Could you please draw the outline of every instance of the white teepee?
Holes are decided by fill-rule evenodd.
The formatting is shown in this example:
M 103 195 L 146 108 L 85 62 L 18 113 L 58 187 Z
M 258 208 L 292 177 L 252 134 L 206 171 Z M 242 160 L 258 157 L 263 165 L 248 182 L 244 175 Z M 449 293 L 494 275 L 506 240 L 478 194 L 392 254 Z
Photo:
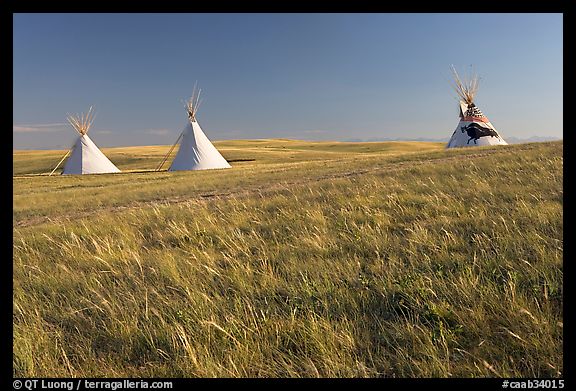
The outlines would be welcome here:
M 79 135 L 73 147 L 68 152 L 65 157 L 71 153 L 63 169 L 62 175 L 73 174 L 86 174 L 109 173 L 116 173 L 120 171 L 100 150 L 87 134 L 93 121 L 94 115 L 91 107 L 86 115 L 82 114 L 74 116 L 70 115 L 68 117 L 69 122 Z M 64 159 L 62 159 L 58 165 L 52 172 L 53 173 Z
M 479 79 L 477 75 L 473 75 L 465 80 L 461 80 L 454 67 L 452 67 L 454 78 L 454 87 L 460 99 L 460 121 L 457 127 L 447 145 L 446 148 L 495 145 L 507 145 L 507 142 L 502 138 L 488 119 L 473 102 L 478 89 Z
M 196 116 L 200 102 L 199 98 L 200 90 L 197 91 L 195 86 L 192 97 L 185 103 L 189 121 L 187 125 L 176 142 L 181 139 L 178 151 L 168 171 L 217 169 L 230 168 L 231 166 L 209 140 L 202 130 L 196 119 Z M 172 150 L 170 150 L 158 168 L 160 169 Z

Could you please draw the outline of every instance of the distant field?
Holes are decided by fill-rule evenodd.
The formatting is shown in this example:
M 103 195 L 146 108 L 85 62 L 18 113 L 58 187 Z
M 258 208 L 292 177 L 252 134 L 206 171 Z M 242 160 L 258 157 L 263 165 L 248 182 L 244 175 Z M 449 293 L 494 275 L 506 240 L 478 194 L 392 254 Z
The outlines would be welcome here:
M 133 203 L 188 198 L 193 195 L 207 195 L 233 191 L 242 191 L 249 187 L 274 184 L 281 180 L 311 178 L 323 173 L 339 172 L 343 169 L 352 168 L 361 160 L 393 159 L 400 156 L 405 159 L 417 152 L 442 151 L 445 145 L 441 143 L 398 142 L 376 143 L 328 143 L 285 140 L 243 140 L 214 143 L 233 166 L 234 170 L 166 173 L 170 159 L 161 172 L 149 172 L 155 169 L 169 150 L 169 146 L 134 147 L 102 149 L 124 174 L 87 176 L 60 176 L 61 168 L 52 176 L 38 174 L 49 173 L 64 155 L 66 151 L 18 151 L 14 153 L 14 216 L 17 221 L 26 217 L 46 219 L 62 210 L 67 214 L 79 211 L 90 212 L 96 208 L 118 207 Z M 46 188 L 54 190 L 47 194 Z
M 152 172 L 169 146 L 102 149 L 124 173 L 87 176 L 46 176 L 65 151 L 15 151 L 13 168 L 14 310 L 14 377 L 76 376 L 137 377 L 344 377 L 555 377 L 563 375 L 563 308 L 562 142 L 447 150 L 442 143 L 398 142 L 368 143 L 331 143 L 284 140 L 241 140 L 215 143 L 234 168 L 196 172 Z
M 423 142 L 381 142 L 359 143 L 331 142 L 309 142 L 293 140 L 273 139 L 261 140 L 239 140 L 214 142 L 215 146 L 219 149 L 225 158 L 235 166 L 240 166 L 302 161 L 319 160 L 339 158 L 359 153 L 394 154 L 410 152 L 439 150 L 445 147 L 445 143 Z M 171 146 L 145 146 L 136 147 L 101 148 L 108 158 L 123 171 L 140 170 L 155 170 Z M 13 158 L 13 175 L 39 174 L 50 173 L 67 151 L 23 151 L 14 151 Z M 168 169 L 170 158 L 162 170 Z M 61 173 L 63 164 L 55 173 Z M 176 153 L 175 149 L 172 153 L 172 159 Z

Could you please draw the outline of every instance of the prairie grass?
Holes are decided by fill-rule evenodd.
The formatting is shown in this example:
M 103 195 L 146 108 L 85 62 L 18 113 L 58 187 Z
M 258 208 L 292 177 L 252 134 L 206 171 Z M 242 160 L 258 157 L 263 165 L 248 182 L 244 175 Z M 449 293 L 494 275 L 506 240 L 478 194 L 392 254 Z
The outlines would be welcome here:
M 444 144 L 435 142 L 372 142 L 363 143 L 331 142 L 313 142 L 283 139 L 263 139 L 261 140 L 246 140 L 218 141 L 213 143 L 223 155 L 233 166 L 288 162 L 290 163 L 343 157 L 360 153 L 364 155 L 371 153 L 391 155 L 412 152 L 430 151 L 443 149 Z M 155 170 L 170 148 L 168 144 L 167 146 L 121 147 L 101 149 L 109 159 L 123 171 L 142 171 Z M 13 154 L 13 169 L 14 175 L 20 175 L 33 174 L 38 175 L 50 173 L 67 151 L 57 150 L 15 150 Z M 59 175 L 62 171 L 63 164 L 54 172 Z M 167 169 L 171 160 L 169 160 L 162 169 Z M 176 149 L 171 153 L 171 158 L 175 157 Z
M 130 377 L 557 377 L 563 375 L 563 220 L 562 142 L 450 151 L 414 146 L 404 151 L 380 149 L 363 151 L 361 144 L 314 161 L 275 162 L 273 156 L 217 172 L 141 173 L 77 177 L 14 177 L 14 269 L 13 273 L 14 377 L 96 376 Z M 266 142 L 259 146 L 235 144 L 238 156 L 257 155 Z M 300 145 L 298 151 L 327 149 L 331 146 Z

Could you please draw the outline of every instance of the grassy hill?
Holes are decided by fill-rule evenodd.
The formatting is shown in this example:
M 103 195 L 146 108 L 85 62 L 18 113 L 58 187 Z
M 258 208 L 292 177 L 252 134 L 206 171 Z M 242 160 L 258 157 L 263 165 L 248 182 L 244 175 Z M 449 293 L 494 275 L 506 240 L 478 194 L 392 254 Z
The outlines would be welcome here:
M 337 377 L 343 376 L 426 377 L 554 377 L 563 374 L 562 260 L 563 243 L 562 142 L 446 150 L 438 143 L 318 143 L 283 140 L 247 140 L 216 143 L 233 169 L 197 172 L 145 172 L 154 169 L 169 147 L 142 147 L 103 149 L 124 174 L 85 176 L 44 176 L 59 160 L 64 151 L 14 151 L 14 273 L 14 377 L 71 376 L 110 376 Z

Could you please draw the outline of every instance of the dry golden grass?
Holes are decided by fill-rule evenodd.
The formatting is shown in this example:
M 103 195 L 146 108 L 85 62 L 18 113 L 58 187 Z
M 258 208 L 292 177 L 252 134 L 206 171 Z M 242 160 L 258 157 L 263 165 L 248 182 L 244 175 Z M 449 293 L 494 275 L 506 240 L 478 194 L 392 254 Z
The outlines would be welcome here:
M 382 148 L 330 151 L 330 145 L 302 144 L 292 152 L 269 140 L 273 147 L 235 144 L 237 156 L 262 156 L 254 161 L 239 162 L 230 170 L 178 173 L 149 173 L 67 177 L 18 177 L 14 179 L 14 377 L 76 376 L 191 377 L 376 377 L 554 377 L 562 375 L 563 294 L 562 142 L 444 151 L 439 145 L 419 151 Z M 222 143 L 222 149 L 229 159 L 233 148 Z M 285 153 L 295 153 L 294 162 L 286 161 Z M 314 161 L 299 153 L 323 156 Z

